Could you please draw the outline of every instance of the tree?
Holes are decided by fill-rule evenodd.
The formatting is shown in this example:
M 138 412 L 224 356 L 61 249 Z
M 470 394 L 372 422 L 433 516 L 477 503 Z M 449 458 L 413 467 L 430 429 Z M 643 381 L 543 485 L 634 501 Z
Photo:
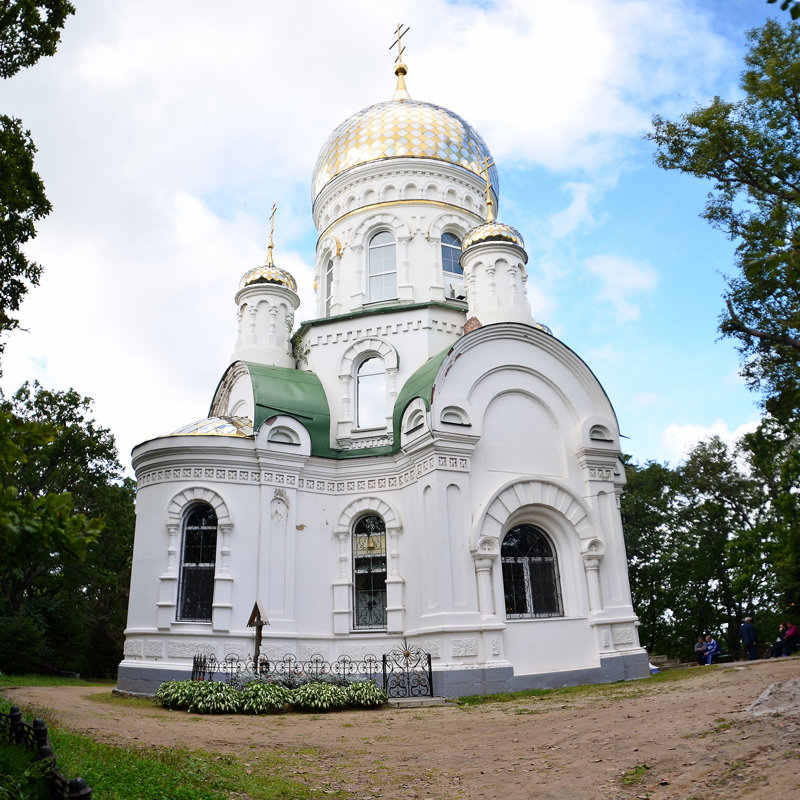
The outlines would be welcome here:
M 640 466 L 624 455 L 627 484 L 621 500 L 621 514 L 627 550 L 630 582 L 633 604 L 640 621 L 640 642 L 650 652 L 664 652 L 671 624 L 665 612 L 674 606 L 675 592 L 672 576 L 675 517 L 676 474 L 667 466 L 652 461 Z
M 745 469 L 746 450 L 731 451 L 717 436 L 696 445 L 683 463 L 674 469 L 651 461 L 642 467 L 626 459 L 627 488 L 622 498 L 622 518 L 628 555 L 633 603 L 641 622 L 640 639 L 648 651 L 686 658 L 697 635 L 709 632 L 724 637 L 729 653 L 738 651 L 738 629 L 745 616 L 757 614 L 760 620 L 770 619 L 771 612 L 777 612 L 777 574 L 774 568 L 782 539 L 777 535 L 771 494 L 780 495 L 779 477 L 769 476 L 774 488 L 753 462 Z
M 39 657 L 55 666 L 97 675 L 110 674 L 121 658 L 134 528 L 134 483 L 122 478 L 112 434 L 92 418 L 91 401 L 72 390 L 52 393 L 36 384 L 25 384 L 13 397 L 0 405 L 0 552 L 4 553 L 0 565 L 0 642 L 4 639 L 3 630 L 44 630 L 46 647 Z M 3 660 L 9 656 L 0 651 L 0 668 L 8 669 Z
M 0 114 L 0 336 L 18 326 L 18 321 L 14 315 L 30 285 L 37 285 L 42 270 L 39 264 L 29 261 L 22 248 L 36 233 L 35 224 L 50 212 L 51 206 L 46 197 L 43 183 L 34 168 L 35 147 L 28 131 L 24 129 L 19 119 Z M 8 78 L 24 67 L 32 65 L 42 56 L 54 54 L 67 16 L 75 12 L 73 5 L 65 0 L 1 0 L 0 5 L 0 77 Z M 0 355 L 5 347 L 0 338 Z
M 21 69 L 32 65 L 43 56 L 53 56 L 60 40 L 60 33 L 68 16 L 75 13 L 74 5 L 67 0 L 4 0 L 0 5 L 0 77 L 7 78 L 15 74 Z
M 792 19 L 796 20 L 800 19 L 800 0 L 782 0 L 780 8 L 783 10 L 789 10 Z M 775 4 L 779 0 L 767 0 L 767 4 Z
M 703 216 L 736 242 L 736 274 L 730 278 L 720 328 L 723 335 L 735 338 L 743 360 L 743 372 L 752 387 L 764 390 L 768 411 L 788 417 L 797 414 L 800 379 L 800 26 L 791 23 L 786 27 L 770 19 L 763 27 L 747 33 L 750 46 L 740 84 L 744 97 L 735 103 L 716 98 L 707 106 L 700 107 L 674 122 L 655 116 L 649 139 L 657 145 L 656 162 L 661 168 L 678 170 L 714 182 Z

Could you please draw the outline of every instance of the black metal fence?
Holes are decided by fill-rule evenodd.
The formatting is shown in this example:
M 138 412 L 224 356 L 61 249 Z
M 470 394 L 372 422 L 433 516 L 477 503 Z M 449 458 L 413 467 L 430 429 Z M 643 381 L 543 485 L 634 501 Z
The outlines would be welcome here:
M 419 648 L 405 644 L 379 657 L 369 653 L 359 660 L 343 655 L 331 663 L 318 654 L 302 661 L 289 653 L 276 662 L 263 655 L 256 659 L 230 654 L 220 661 L 213 656 L 197 654 L 193 657 L 192 680 L 220 680 L 240 688 L 253 681 L 277 683 L 290 688 L 312 681 L 323 681 L 342 685 L 359 680 L 374 680 L 393 698 L 433 696 L 433 675 L 430 655 Z
M 36 752 L 38 760 L 46 762 L 52 800 L 91 800 L 92 791 L 81 777 L 69 781 L 58 771 L 55 753 L 50 743 L 46 724 L 40 719 L 35 719 L 32 725 L 23 722 L 20 707 L 12 706 L 8 714 L 0 712 L 0 732 L 6 742 L 25 746 L 28 750 Z

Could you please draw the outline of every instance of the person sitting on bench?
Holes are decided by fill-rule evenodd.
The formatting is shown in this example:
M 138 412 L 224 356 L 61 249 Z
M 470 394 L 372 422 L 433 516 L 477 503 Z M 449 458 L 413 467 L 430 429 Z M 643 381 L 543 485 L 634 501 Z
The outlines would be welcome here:
M 717 641 L 709 634 L 705 638 L 706 640 L 705 665 L 711 665 L 714 657 L 721 655 L 721 649 Z

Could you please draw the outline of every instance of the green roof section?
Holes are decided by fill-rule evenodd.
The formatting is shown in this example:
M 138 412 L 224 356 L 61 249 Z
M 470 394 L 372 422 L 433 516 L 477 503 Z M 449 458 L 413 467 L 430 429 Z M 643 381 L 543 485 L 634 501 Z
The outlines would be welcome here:
M 312 456 L 336 457 L 330 447 L 330 411 L 323 385 L 315 373 L 290 368 L 271 366 L 244 361 L 251 377 L 254 401 L 254 412 L 253 429 L 257 432 L 266 419 L 281 414 L 292 417 L 304 425 L 310 433 Z
M 291 368 L 271 366 L 250 362 L 244 362 L 251 379 L 254 402 L 253 431 L 257 432 L 266 419 L 281 414 L 294 418 L 306 427 L 311 437 L 311 455 L 336 459 L 350 459 L 393 454 L 400 450 L 400 422 L 406 408 L 411 401 L 418 397 L 422 398 L 427 409 L 430 409 L 436 375 L 445 358 L 452 348 L 448 347 L 428 360 L 409 377 L 398 394 L 393 411 L 393 444 L 384 446 L 345 451 L 332 449 L 330 445 L 331 422 L 329 404 L 322 384 L 316 373 Z
M 394 442 L 393 453 L 400 449 L 400 424 L 404 411 L 411 401 L 418 397 L 424 401 L 427 410 L 430 410 L 436 376 L 445 358 L 452 349 L 452 344 L 429 359 L 410 376 L 403 386 L 396 399 L 393 414 L 393 426 Z

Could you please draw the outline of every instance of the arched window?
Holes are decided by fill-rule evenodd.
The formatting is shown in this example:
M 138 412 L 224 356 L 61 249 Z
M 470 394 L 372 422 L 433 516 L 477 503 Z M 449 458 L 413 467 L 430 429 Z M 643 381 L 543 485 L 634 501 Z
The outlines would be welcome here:
M 396 249 L 394 236 L 389 231 L 383 231 L 376 234 L 371 238 L 368 249 L 368 265 L 369 283 L 368 290 L 370 303 L 397 298 L 396 263 Z
M 386 531 L 383 519 L 375 514 L 360 517 L 354 525 L 352 537 L 353 559 L 353 629 L 386 629 Z
M 331 258 L 327 263 L 325 281 L 325 312 L 326 316 L 330 315 L 333 289 L 333 261 Z
M 463 270 L 459 263 L 461 252 L 461 241 L 453 233 L 446 232 L 441 235 L 441 247 L 443 272 L 454 275 L 463 275 Z
M 212 609 L 217 537 L 217 517 L 213 508 L 205 504 L 191 506 L 184 519 L 181 567 L 178 610 L 178 620 L 208 622 L 212 621 Z
M 501 548 L 501 557 L 506 613 L 506 618 L 530 618 L 559 616 L 563 615 L 557 559 L 553 547 L 546 534 L 534 526 L 523 524 L 513 528 L 505 535 Z
M 387 401 L 386 380 L 386 372 L 382 359 L 375 357 L 371 357 L 362 362 L 358 369 L 356 379 L 356 427 L 361 428 L 381 428 L 386 426 L 386 405 Z

